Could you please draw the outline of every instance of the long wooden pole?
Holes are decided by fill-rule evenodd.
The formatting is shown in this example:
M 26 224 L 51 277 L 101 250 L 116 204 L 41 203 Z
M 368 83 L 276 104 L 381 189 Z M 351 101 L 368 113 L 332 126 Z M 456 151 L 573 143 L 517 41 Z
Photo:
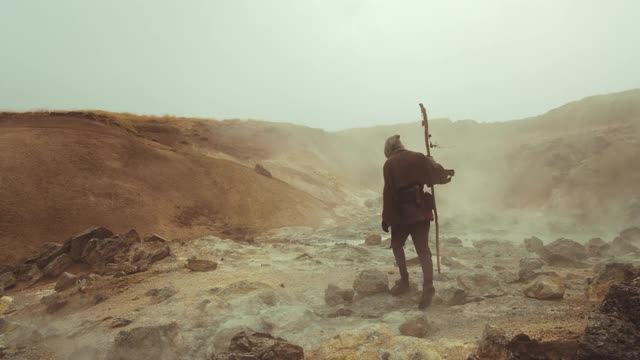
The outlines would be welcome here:
M 439 232 L 439 227 L 438 214 L 435 197 L 436 198 L 435 188 L 431 183 L 430 188 L 434 201 L 434 213 L 436 248 L 436 254 L 437 270 L 439 274 L 441 273 L 440 264 L 440 255 Z M 421 103 L 419 104 L 423 119 L 422 124 L 424 128 L 424 133 L 425 141 L 427 152 L 427 156 L 431 156 L 430 136 L 429 129 L 427 113 L 424 105 Z

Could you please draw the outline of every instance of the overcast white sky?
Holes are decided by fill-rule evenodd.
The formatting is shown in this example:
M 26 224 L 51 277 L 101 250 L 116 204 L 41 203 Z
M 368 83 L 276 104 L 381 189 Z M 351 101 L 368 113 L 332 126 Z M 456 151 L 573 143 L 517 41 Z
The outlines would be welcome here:
M 501 121 L 540 114 L 558 105 L 590 95 L 640 88 L 640 0 L 548 0 L 528 1 L 506 0 L 429 1 L 343 0 L 181 0 L 0 0 L 0 110 L 58 109 L 98 109 L 150 114 L 229 118 L 250 118 L 290 122 L 331 129 L 411 121 L 419 118 L 417 102 L 425 102 L 432 117 Z

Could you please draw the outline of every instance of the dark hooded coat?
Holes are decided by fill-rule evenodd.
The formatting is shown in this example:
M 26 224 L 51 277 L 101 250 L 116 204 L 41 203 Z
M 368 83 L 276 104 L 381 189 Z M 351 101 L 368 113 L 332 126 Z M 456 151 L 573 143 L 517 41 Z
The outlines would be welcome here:
M 390 226 L 404 224 L 411 224 L 425 220 L 427 212 L 432 211 L 432 204 L 428 201 L 424 201 L 421 205 L 416 202 L 408 201 L 401 194 L 409 192 L 417 185 L 421 192 L 424 185 L 430 186 L 433 184 L 432 177 L 433 167 L 438 164 L 421 153 L 407 150 L 402 147 L 393 150 L 387 154 L 388 158 L 384 165 L 383 171 L 384 177 L 383 204 L 383 210 L 382 217 L 384 222 Z

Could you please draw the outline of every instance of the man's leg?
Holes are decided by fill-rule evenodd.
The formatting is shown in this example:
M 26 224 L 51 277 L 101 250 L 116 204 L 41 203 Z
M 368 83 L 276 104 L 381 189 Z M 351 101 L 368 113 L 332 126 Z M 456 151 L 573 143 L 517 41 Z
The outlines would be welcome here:
M 399 270 L 401 278 L 394 286 L 391 290 L 392 295 L 397 296 L 402 294 L 409 290 L 409 276 L 404 249 L 405 243 L 409 235 L 409 231 L 407 230 L 406 225 L 395 225 L 391 227 L 391 245 L 397 266 Z
M 428 307 L 435 292 L 433 284 L 433 269 L 432 254 L 429 247 L 428 238 L 430 226 L 429 220 L 411 225 L 411 237 L 422 268 L 423 276 L 423 295 L 420 304 L 421 309 Z

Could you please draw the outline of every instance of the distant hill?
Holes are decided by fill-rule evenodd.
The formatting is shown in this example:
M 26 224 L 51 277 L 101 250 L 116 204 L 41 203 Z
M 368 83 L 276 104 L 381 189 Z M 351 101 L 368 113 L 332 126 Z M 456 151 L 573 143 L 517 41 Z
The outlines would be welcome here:
M 250 239 L 252 234 L 266 229 L 290 225 L 317 225 L 335 217 L 332 209 L 342 204 L 360 202 L 381 192 L 384 139 L 398 133 L 409 148 L 424 152 L 424 141 L 416 103 L 416 122 L 334 132 L 280 123 L 233 120 L 220 121 L 169 117 L 142 116 L 98 111 L 72 112 L 0 113 L 0 261 L 26 254 L 45 241 L 59 241 L 87 227 L 101 224 L 122 232 L 134 227 L 143 233 L 156 232 L 174 239 L 185 239 L 208 233 Z M 452 184 L 439 187 L 438 196 L 444 227 L 467 228 L 474 232 L 494 225 L 530 232 L 564 233 L 573 231 L 596 234 L 640 223 L 640 89 L 619 93 L 591 97 L 562 106 L 537 117 L 500 123 L 480 123 L 473 121 L 430 120 L 434 142 L 442 147 L 432 150 L 437 160 L 458 172 Z M 274 179 L 259 175 L 252 170 L 259 162 L 274 174 Z

